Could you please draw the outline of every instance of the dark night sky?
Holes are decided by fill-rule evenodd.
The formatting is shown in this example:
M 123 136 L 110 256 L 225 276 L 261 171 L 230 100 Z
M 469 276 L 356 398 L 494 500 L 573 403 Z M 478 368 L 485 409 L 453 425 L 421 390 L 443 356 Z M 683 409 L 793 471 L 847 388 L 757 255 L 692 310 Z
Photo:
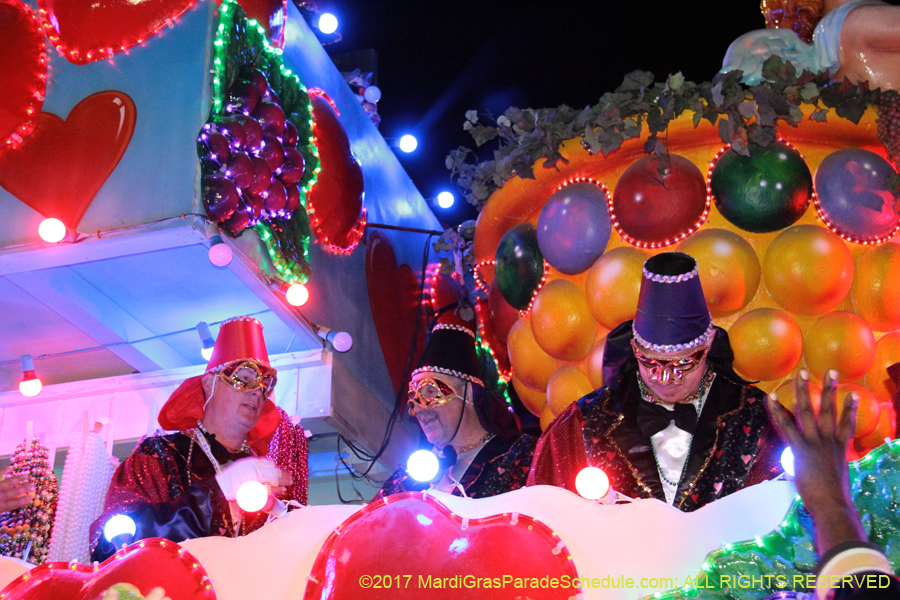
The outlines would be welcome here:
M 433 198 L 444 188 L 458 193 L 456 206 L 449 210 L 434 208 L 439 219 L 451 225 L 476 214 L 463 201 L 443 164 L 448 151 L 460 145 L 474 146 L 462 127 L 465 110 L 474 109 L 497 116 L 510 106 L 538 108 L 566 104 L 578 108 L 597 102 L 602 94 L 618 86 L 627 72 L 637 69 L 652 71 L 660 79 L 679 70 L 691 81 L 712 79 L 730 42 L 747 31 L 764 27 L 758 0 L 689 0 L 663 3 L 646 0 L 615 2 L 610 0 L 545 2 L 504 0 L 413 1 L 405 0 L 333 0 L 343 39 L 326 47 L 331 55 L 372 48 L 378 53 L 378 85 L 383 93 L 379 106 L 382 134 L 390 140 L 410 131 L 420 140 L 418 150 L 410 156 L 397 151 L 402 163 L 425 198 Z

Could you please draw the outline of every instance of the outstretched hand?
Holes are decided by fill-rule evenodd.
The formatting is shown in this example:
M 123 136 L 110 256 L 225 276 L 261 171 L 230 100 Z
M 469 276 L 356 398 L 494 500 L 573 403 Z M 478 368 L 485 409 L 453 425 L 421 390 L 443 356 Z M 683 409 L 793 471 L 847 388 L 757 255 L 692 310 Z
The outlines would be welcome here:
M 772 422 L 792 449 L 795 467 L 794 481 L 805 507 L 812 516 L 817 530 L 817 542 L 821 553 L 841 542 L 867 540 L 859 517 L 850 497 L 848 468 L 846 460 L 846 449 L 855 428 L 855 417 L 858 398 L 855 393 L 848 394 L 838 416 L 836 405 L 837 372 L 829 370 L 824 379 L 819 414 L 815 416 L 809 394 L 809 373 L 802 369 L 796 381 L 796 401 L 793 420 L 790 414 L 779 402 L 774 392 L 769 394 L 767 405 Z

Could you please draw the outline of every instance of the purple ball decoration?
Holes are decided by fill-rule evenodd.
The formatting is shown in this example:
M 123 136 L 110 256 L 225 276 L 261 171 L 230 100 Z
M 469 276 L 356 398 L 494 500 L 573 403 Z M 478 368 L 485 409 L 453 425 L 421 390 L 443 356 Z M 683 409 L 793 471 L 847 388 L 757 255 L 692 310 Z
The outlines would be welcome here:
M 897 200 L 887 189 L 887 177 L 895 172 L 889 162 L 873 152 L 857 148 L 845 148 L 832 153 L 824 159 L 816 171 L 815 180 L 818 213 L 825 223 L 843 237 L 857 243 L 869 244 L 884 242 L 896 233 L 900 219 L 897 208 Z
M 220 175 L 207 175 L 202 178 L 202 197 L 209 217 L 217 223 L 221 223 L 230 218 L 239 206 L 241 198 L 233 181 Z
M 607 194 L 599 185 L 589 182 L 576 182 L 557 190 L 546 202 L 539 216 L 537 226 L 537 239 L 541 253 L 548 263 L 563 274 L 572 275 L 586 271 L 604 253 L 611 234 L 611 220 L 609 215 Z

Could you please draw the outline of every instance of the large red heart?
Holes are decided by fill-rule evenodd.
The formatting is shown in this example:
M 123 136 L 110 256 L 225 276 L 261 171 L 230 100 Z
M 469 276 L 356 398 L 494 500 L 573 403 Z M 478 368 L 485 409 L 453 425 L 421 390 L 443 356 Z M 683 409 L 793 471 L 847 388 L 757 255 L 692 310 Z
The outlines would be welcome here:
M 363 201 L 364 183 L 362 170 L 351 152 L 349 139 L 331 99 L 321 90 L 313 89 L 309 91 L 314 121 L 314 133 L 320 161 L 320 171 L 316 182 L 310 190 L 307 199 L 307 207 L 313 230 L 320 241 L 335 250 L 346 252 L 353 249 L 361 238 L 363 227 Z
M 75 229 L 94 197 L 117 165 L 131 139 L 136 119 L 136 108 L 130 97 L 119 91 L 102 91 L 87 97 L 74 107 L 65 122 L 53 113 L 43 113 L 34 132 L 18 146 L 0 150 L 0 186 L 45 217 L 58 217 L 71 231 Z
M 73 64 L 84 64 L 108 58 L 117 53 L 142 43 L 166 25 L 173 25 L 175 20 L 195 4 L 196 0 L 107 0 L 99 1 L 69 0 L 39 0 L 39 4 L 45 33 L 58 50 Z
M 97 566 L 58 562 L 46 563 L 27 572 L 9 584 L 0 594 L 4 600 L 40 600 L 55 599 L 78 600 L 98 600 L 106 590 L 118 583 L 129 583 L 137 587 L 145 597 L 153 588 L 161 587 L 173 597 L 186 600 L 215 600 L 216 596 L 205 570 L 192 555 L 173 542 L 157 538 L 150 538 L 127 547 Z
M 43 102 L 46 82 L 46 57 L 44 40 L 37 20 L 28 7 L 19 0 L 0 0 L 0 71 L 3 83 L 3 91 L 0 95 L 0 147 L 10 143 L 15 144 L 31 133 L 37 122 Z
M 388 238 L 381 231 L 371 231 L 367 239 L 366 274 L 369 299 L 378 338 L 394 388 L 396 393 L 403 381 L 414 333 L 419 295 L 419 280 L 409 266 L 404 264 L 398 267 L 393 249 Z M 417 349 L 411 364 L 415 366 L 424 343 L 425 335 L 425 324 L 422 318 L 416 340 Z
M 427 493 L 412 492 L 387 497 L 360 510 L 339 526 L 326 540 L 315 561 L 304 596 L 305 600 L 380 599 L 401 600 L 405 599 L 454 600 L 477 598 L 481 600 L 518 598 L 566 600 L 581 593 L 577 572 L 565 546 L 554 532 L 534 518 L 516 513 L 506 513 L 479 519 L 462 519 Z

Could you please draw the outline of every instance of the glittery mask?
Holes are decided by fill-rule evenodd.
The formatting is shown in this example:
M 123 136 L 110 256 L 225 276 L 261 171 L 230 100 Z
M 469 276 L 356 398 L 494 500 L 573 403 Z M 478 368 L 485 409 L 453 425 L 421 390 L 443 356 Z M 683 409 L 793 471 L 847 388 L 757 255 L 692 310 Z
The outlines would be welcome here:
M 682 385 L 687 375 L 699 368 L 708 351 L 708 345 L 689 355 L 668 359 L 648 355 L 632 340 L 632 347 L 638 363 L 647 370 L 650 382 L 657 382 L 665 384 Z
M 427 377 L 416 381 L 410 382 L 408 394 L 408 403 L 410 414 L 413 414 L 414 409 L 421 409 L 426 410 L 435 408 L 444 405 L 457 398 L 461 398 L 451 385 L 440 379 L 432 377 Z
M 219 378 L 233 389 L 242 392 L 251 392 L 262 388 L 265 396 L 268 400 L 277 381 L 277 374 L 275 370 L 268 366 L 252 359 L 234 361 L 227 365 L 219 371 Z

